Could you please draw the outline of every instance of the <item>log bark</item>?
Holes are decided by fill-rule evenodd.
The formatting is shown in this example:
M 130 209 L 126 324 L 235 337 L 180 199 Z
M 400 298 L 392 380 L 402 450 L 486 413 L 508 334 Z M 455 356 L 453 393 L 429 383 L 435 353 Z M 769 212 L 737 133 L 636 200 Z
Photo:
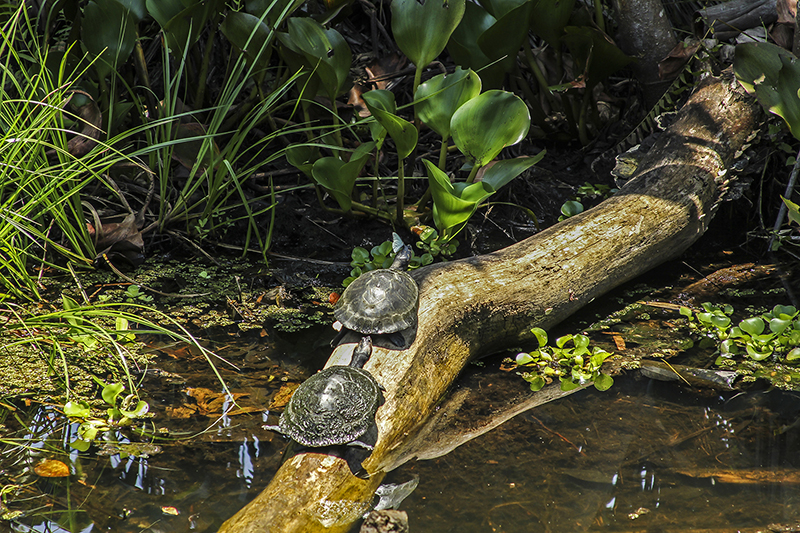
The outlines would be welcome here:
M 415 453 L 410 444 L 464 365 L 474 357 L 531 341 L 530 327 L 537 326 L 547 329 L 615 287 L 680 254 L 704 233 L 726 185 L 726 172 L 756 126 L 760 107 L 742 92 L 730 74 L 699 87 L 681 111 L 675 124 L 658 140 L 637 173 L 620 192 L 597 207 L 547 229 L 526 240 L 495 253 L 426 267 L 412 273 L 420 287 L 419 325 L 414 343 L 403 352 L 376 348 L 366 367 L 386 389 L 386 403 L 378 410 L 379 439 L 374 451 L 362 464 L 370 476 L 366 481 L 353 475 L 344 460 L 318 453 L 302 453 L 285 462 L 267 488 L 219 529 L 223 533 L 345 531 L 366 510 L 384 473 Z M 337 347 L 327 365 L 348 363 L 353 344 Z

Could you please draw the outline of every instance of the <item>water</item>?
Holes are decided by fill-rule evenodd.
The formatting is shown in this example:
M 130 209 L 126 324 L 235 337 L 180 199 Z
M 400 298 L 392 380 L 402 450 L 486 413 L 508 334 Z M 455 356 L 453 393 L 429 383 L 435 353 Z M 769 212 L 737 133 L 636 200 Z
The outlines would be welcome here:
M 800 529 L 800 399 L 797 394 L 756 385 L 743 392 L 691 388 L 680 383 L 651 381 L 635 371 L 619 376 L 610 391 L 584 390 L 526 412 L 437 459 L 407 463 L 389 474 L 384 482 L 398 484 L 419 476 L 419 486 L 400 507 L 408 513 L 412 532 L 690 532 L 767 531 L 770 524 Z M 314 333 L 274 340 L 253 337 L 224 339 L 213 347 L 244 369 L 240 373 L 220 364 L 224 378 L 235 394 L 238 409 L 222 414 L 229 404 L 202 360 L 188 350 L 162 346 L 164 373 L 144 376 L 143 389 L 156 417 L 142 426 L 159 448 L 142 450 L 150 455 L 126 456 L 104 441 L 141 441 L 128 431 L 105 434 L 87 454 L 69 448 L 78 431 L 50 406 L 34 406 L 15 414 L 25 427 L 8 417 L 0 462 L 0 478 L 7 501 L 0 532 L 212 532 L 263 489 L 280 465 L 287 440 L 260 427 L 268 420 L 263 407 L 287 384 L 300 382 L 323 363 L 327 349 L 310 340 L 325 337 Z M 512 372 L 502 372 L 500 356 L 469 367 L 453 389 L 470 391 L 458 417 L 475 426 L 500 414 L 521 395 L 528 395 L 527 384 Z M 643 324 L 651 319 L 660 344 L 670 335 L 682 336 L 652 317 L 615 328 L 638 343 L 632 350 L 647 353 Z M 70 466 L 69 478 L 43 478 L 33 472 L 43 459 L 57 459 Z M 564 325 L 577 331 L 585 326 Z

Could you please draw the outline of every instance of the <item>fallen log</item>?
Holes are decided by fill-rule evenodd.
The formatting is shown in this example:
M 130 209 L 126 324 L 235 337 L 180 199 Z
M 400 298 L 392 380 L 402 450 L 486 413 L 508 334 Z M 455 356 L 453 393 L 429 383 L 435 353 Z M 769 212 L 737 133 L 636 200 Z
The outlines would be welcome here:
M 754 130 L 761 108 L 743 92 L 729 73 L 698 88 L 679 114 L 678 120 L 655 144 L 635 175 L 619 193 L 595 208 L 557 224 L 520 243 L 491 254 L 426 267 L 412 273 L 420 287 L 419 322 L 415 342 L 403 352 L 376 348 L 366 367 L 386 389 L 386 403 L 378 410 L 379 439 L 372 454 L 362 463 L 370 479 L 355 477 L 344 460 L 320 453 L 302 453 L 286 460 L 266 489 L 221 527 L 222 533 L 344 531 L 368 509 L 374 493 L 387 469 L 398 466 L 398 460 L 414 456 L 413 439 L 466 363 L 477 356 L 532 340 L 531 326 L 550 328 L 589 302 L 617 286 L 680 254 L 704 233 L 727 185 L 726 173 Z M 338 346 L 327 365 L 348 363 L 354 345 Z

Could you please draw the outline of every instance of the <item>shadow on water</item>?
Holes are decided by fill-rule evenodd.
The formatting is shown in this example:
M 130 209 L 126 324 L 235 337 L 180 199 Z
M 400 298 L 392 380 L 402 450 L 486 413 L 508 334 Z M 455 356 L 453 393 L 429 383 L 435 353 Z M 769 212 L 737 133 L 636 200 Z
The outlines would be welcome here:
M 618 377 L 609 392 L 587 389 L 526 412 L 440 458 L 406 463 L 387 476 L 386 483 L 403 483 L 418 474 L 419 486 L 400 506 L 408 513 L 412 532 L 562 532 L 583 531 L 658 532 L 765 531 L 771 525 L 798 526 L 800 520 L 800 398 L 796 393 L 767 389 L 758 382 L 743 392 L 691 388 L 678 382 L 657 382 L 630 371 Z M 277 341 L 259 337 L 227 339 L 214 347 L 242 371 L 219 365 L 237 403 L 225 397 L 201 358 L 179 348 L 161 347 L 163 362 L 140 378 L 154 417 L 145 427 L 147 435 L 140 438 L 130 431 L 107 433 L 86 453 L 69 448 L 78 431 L 51 407 L 32 408 L 7 419 L 0 462 L 6 505 L 0 527 L 16 532 L 212 532 L 263 489 L 278 468 L 288 441 L 260 426 L 275 422 L 281 403 L 273 403 L 272 413 L 263 409 L 323 364 L 329 332 L 313 332 Z M 459 415 L 476 420 L 502 409 L 507 400 L 527 393 L 527 384 L 512 372 L 499 371 L 501 357 L 470 365 L 454 387 L 472 391 Z M 62 478 L 40 477 L 35 470 L 43 459 L 58 459 L 69 466 L 70 476 Z

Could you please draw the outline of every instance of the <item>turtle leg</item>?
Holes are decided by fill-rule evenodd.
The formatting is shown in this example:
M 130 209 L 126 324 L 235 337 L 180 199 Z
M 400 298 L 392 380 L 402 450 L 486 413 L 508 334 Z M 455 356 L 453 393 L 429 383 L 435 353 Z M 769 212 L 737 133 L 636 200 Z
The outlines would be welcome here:
M 331 347 L 335 347 L 338 346 L 341 341 L 347 333 L 349 330 L 343 327 L 342 327 L 334 338 L 330 343 Z
M 395 332 L 387 335 L 388 340 L 393 344 L 400 349 L 404 349 L 407 348 L 405 338 L 401 332 Z

